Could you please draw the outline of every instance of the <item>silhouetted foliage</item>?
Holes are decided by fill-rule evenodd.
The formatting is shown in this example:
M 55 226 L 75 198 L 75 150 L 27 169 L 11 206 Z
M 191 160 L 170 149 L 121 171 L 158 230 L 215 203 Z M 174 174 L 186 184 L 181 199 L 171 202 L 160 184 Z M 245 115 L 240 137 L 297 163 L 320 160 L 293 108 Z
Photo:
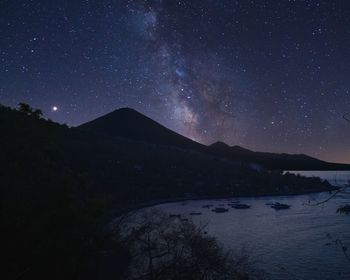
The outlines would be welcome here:
M 42 110 L 38 109 L 33 109 L 29 104 L 20 102 L 22 103 L 17 104 L 19 105 L 19 112 L 23 113 L 29 116 L 31 116 L 37 119 L 39 119 L 41 118 L 43 114 Z
M 191 280 L 204 279 L 208 280 L 233 279 L 239 280 L 246 279 L 254 279 L 253 272 L 246 259 L 241 257 L 236 257 L 230 252 L 226 252 L 218 243 L 215 238 L 206 236 L 202 229 L 196 226 L 190 221 L 185 222 L 175 218 L 171 218 L 164 213 L 153 210 L 143 210 L 142 214 L 128 219 L 122 224 L 122 228 L 118 227 L 118 232 L 122 234 L 121 240 L 128 245 L 132 258 L 129 269 L 123 278 L 133 280 L 140 279 L 155 280 L 159 279 L 164 280 L 179 280 L 186 279 Z
M 86 176 L 64 165 L 61 155 L 65 153 L 58 147 L 59 136 L 65 128 L 55 123 L 50 123 L 39 119 L 30 114 L 25 113 L 28 108 L 24 104 L 21 111 L 16 111 L 6 107 L 0 106 L 0 145 L 2 149 L 0 156 L 0 203 L 1 237 L 0 242 L 2 265 L 2 279 L 99 279 L 101 260 L 108 261 L 102 252 L 118 248 L 112 255 L 115 260 L 127 260 L 127 251 L 123 249 L 121 245 L 115 243 L 107 231 L 102 228 L 101 220 L 108 205 L 103 198 L 94 196 L 89 189 L 90 185 Z M 117 271 L 115 275 L 116 280 L 122 271 Z
M 344 205 L 346 206 L 339 207 L 336 212 L 340 214 L 348 214 L 346 215 L 350 214 L 350 205 Z

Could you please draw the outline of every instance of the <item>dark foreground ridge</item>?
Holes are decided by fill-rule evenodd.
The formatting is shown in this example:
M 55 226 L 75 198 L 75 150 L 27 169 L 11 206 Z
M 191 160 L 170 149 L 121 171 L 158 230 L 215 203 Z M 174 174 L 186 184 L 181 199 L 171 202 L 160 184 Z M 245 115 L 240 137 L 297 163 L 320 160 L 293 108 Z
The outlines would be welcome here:
M 1 137 L 3 175 L 9 183 L 17 186 L 42 184 L 43 179 L 38 179 L 47 174 L 53 174 L 53 179 L 56 175 L 58 183 L 66 176 L 87 185 L 83 192 L 90 192 L 97 196 L 106 198 L 114 202 L 129 204 L 133 202 L 194 195 L 201 196 L 283 194 L 327 190 L 331 188 L 329 184 L 316 178 L 309 179 L 291 174 L 283 175 L 278 171 L 267 169 L 251 155 L 268 155 L 275 161 L 276 154 L 255 153 L 242 148 L 230 147 L 224 144 L 216 144 L 208 148 L 167 129 L 154 121 L 131 109 L 121 109 L 77 128 L 71 128 L 48 121 L 32 117 L 12 109 L 0 107 L 0 128 L 4 137 Z M 300 159 L 318 163 L 323 162 L 304 156 L 281 155 L 281 157 L 293 158 L 295 163 Z M 157 139 L 158 143 L 152 142 L 152 139 Z M 148 133 L 148 128 L 153 133 Z
M 148 202 L 165 199 L 177 199 L 195 197 L 233 196 L 275 194 L 291 194 L 315 191 L 325 191 L 334 189 L 329 183 L 318 178 L 307 178 L 291 174 L 283 175 L 279 172 L 265 169 L 241 160 L 237 161 L 229 157 L 177 134 L 136 112 L 126 109 L 112 113 L 105 122 L 104 117 L 78 128 L 72 128 L 42 119 L 38 111 L 23 112 L 0 106 L 0 140 L 1 216 L 2 226 L 1 253 L 6 261 L 4 274 L 6 279 L 34 279 L 67 279 L 67 275 L 72 279 L 101 279 L 96 276 L 95 263 L 108 263 L 105 258 L 106 252 L 112 248 L 113 262 L 118 264 L 112 274 L 117 280 L 127 266 L 129 255 L 121 243 L 114 243 L 112 238 L 101 230 L 109 214 L 136 207 Z M 150 136 L 145 135 L 149 128 L 152 132 Z M 136 132 L 129 128 L 141 128 Z M 122 119 L 114 122 L 115 116 Z M 223 145 L 219 145 L 225 149 L 232 149 Z

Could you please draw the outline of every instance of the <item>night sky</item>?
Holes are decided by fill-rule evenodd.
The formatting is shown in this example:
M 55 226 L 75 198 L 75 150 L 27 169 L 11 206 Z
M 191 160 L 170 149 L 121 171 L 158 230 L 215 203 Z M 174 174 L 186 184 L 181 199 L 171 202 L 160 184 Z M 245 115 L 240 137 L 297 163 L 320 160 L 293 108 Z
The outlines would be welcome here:
M 173 130 L 202 143 L 208 144 L 220 140 L 232 145 L 240 145 L 253 150 L 307 154 L 331 161 L 350 162 L 350 125 L 341 116 L 350 110 L 350 1 L 288 1 L 284 0 L 262 1 L 195 0 L 191 1 L 156 0 L 152 1 L 109 1 L 105 0 L 87 1 L 70 0 L 50 1 L 35 0 L 31 1 L 0 0 L 0 104 L 14 107 L 20 102 L 25 102 L 44 111 L 46 117 L 75 126 L 122 107 L 132 107 Z

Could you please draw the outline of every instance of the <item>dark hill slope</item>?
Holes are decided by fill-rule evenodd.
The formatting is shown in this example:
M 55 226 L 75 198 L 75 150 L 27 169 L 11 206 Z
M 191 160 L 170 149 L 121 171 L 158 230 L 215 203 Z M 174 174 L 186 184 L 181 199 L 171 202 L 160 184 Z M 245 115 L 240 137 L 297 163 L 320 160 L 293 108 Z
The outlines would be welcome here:
M 223 157 L 193 149 L 186 149 L 173 146 L 142 142 L 119 137 L 101 137 L 102 134 L 76 128 L 70 128 L 43 120 L 37 120 L 11 109 L 0 107 L 0 130 L 4 136 L 0 138 L 0 145 L 3 151 L 0 156 L 0 173 L 3 185 L 22 187 L 24 184 L 29 191 L 52 184 L 65 185 L 63 179 L 71 180 L 78 184 L 85 185 L 80 190 L 86 195 L 105 197 L 112 201 L 128 204 L 132 201 L 143 201 L 147 200 L 183 196 L 185 192 L 197 195 L 226 195 L 231 194 L 240 195 L 295 192 L 301 192 L 329 188 L 319 182 L 295 176 L 282 176 L 278 174 L 272 175 L 267 172 L 257 172 L 245 164 Z M 184 137 L 173 134 L 182 141 Z M 194 142 L 186 139 L 183 143 L 190 143 Z M 288 185 L 288 190 L 281 188 Z
M 133 140 L 176 147 L 202 150 L 204 146 L 181 135 L 163 126 L 157 122 L 140 113 L 135 110 L 128 108 L 122 108 L 79 126 L 80 129 L 97 132 L 110 137 L 121 137 Z
M 205 153 L 224 158 L 237 162 L 250 163 L 255 163 L 260 165 L 267 169 L 290 170 L 350 170 L 350 165 L 344 164 L 329 163 L 304 155 L 283 154 L 259 152 L 255 152 L 238 146 L 230 146 L 222 142 L 216 142 L 210 146 L 206 146 L 191 140 L 165 127 L 144 115 L 130 108 L 122 108 L 84 124 L 78 127 L 78 128 L 87 132 L 95 133 L 106 136 L 104 138 L 113 138 L 120 137 L 152 144 L 175 147 Z
M 223 143 L 217 143 L 219 142 L 213 144 L 208 148 L 210 152 L 216 155 L 232 159 L 243 162 L 250 162 L 258 164 L 268 169 L 281 170 L 350 170 L 350 165 L 348 164 L 329 163 L 303 154 L 270 153 L 264 152 L 257 152 L 246 149 L 239 146 L 233 146 L 231 147 Z

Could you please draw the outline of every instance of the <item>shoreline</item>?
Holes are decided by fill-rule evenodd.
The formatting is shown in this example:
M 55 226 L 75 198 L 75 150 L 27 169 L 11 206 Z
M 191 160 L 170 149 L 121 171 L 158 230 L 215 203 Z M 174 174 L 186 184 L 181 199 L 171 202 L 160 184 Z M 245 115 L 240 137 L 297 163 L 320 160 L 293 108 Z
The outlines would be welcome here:
M 337 191 L 340 187 L 331 186 L 332 188 L 328 190 L 314 190 L 299 192 L 279 194 L 274 193 L 274 194 L 247 195 L 239 196 L 225 195 L 227 196 L 220 195 L 216 196 L 212 195 L 206 196 L 181 197 L 171 198 L 167 198 L 155 200 L 148 201 L 122 209 L 117 210 L 109 215 L 108 216 L 112 217 L 112 222 L 116 218 L 125 214 L 132 213 L 142 209 L 151 207 L 163 204 L 181 202 L 189 201 L 206 200 L 234 199 L 247 198 L 258 198 L 269 197 L 296 196 L 301 195 L 323 193 Z

